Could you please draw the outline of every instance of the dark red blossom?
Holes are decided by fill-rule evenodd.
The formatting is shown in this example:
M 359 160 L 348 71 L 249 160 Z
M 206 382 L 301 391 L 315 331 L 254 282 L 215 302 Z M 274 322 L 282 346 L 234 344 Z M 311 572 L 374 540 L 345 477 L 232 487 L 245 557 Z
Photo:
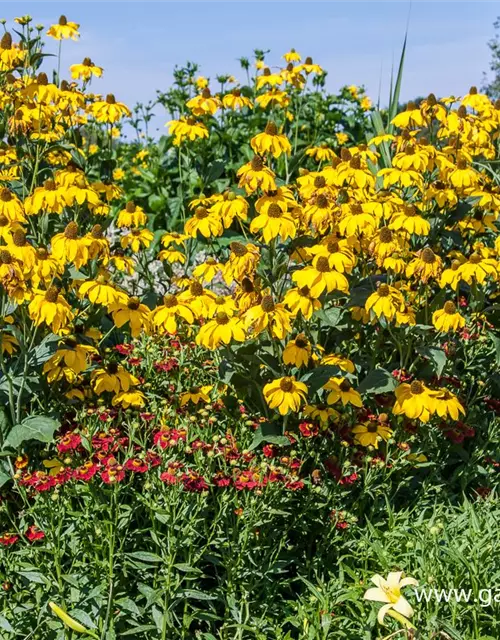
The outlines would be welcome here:
M 35 525 L 31 525 L 27 530 L 25 533 L 26 538 L 31 542 L 35 542 L 35 541 L 44 539 L 46 534 Z

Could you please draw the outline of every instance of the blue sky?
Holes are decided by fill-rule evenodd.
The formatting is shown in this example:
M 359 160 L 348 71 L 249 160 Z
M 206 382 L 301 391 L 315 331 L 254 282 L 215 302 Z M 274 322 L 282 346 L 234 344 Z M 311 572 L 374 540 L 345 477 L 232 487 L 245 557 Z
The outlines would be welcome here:
M 363 84 L 375 101 L 382 83 L 381 101 L 386 104 L 392 64 L 397 65 L 409 12 L 409 37 L 402 91 L 402 100 L 434 92 L 439 96 L 466 93 L 471 84 L 481 84 L 482 72 L 488 70 L 489 56 L 487 42 L 493 35 L 493 23 L 500 11 L 498 2 L 426 2 L 414 0 L 411 6 L 407 1 L 379 2 L 208 2 L 46 2 L 1 1 L 0 16 L 10 21 L 16 16 L 29 13 L 38 22 L 49 26 L 63 13 L 71 20 L 80 23 L 81 38 L 78 43 L 66 41 L 63 47 L 63 68 L 80 61 L 86 56 L 105 69 L 104 77 L 93 85 L 95 92 L 111 92 L 131 106 L 137 102 L 154 98 L 156 89 L 166 89 L 171 81 L 173 66 L 189 60 L 200 63 L 202 74 L 213 77 L 218 73 L 231 73 L 243 82 L 245 77 L 236 58 L 243 56 L 250 57 L 254 48 L 272 49 L 267 62 L 279 65 L 281 55 L 293 46 L 304 56 L 309 55 L 329 71 L 328 88 L 333 90 L 345 84 Z M 159 106 L 155 125 L 161 126 L 165 119 Z M 49 50 L 56 53 L 57 44 L 51 40 Z

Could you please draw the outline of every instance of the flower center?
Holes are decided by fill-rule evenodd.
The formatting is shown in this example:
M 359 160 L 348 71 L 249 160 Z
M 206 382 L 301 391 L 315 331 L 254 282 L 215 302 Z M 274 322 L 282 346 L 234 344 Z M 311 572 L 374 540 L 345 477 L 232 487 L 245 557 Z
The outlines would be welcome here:
M 12 37 L 10 33 L 6 32 L 3 36 L 0 41 L 0 47 L 4 50 L 10 50 L 12 47 Z
M 76 222 L 73 221 L 69 223 L 68 224 L 65 229 L 64 234 L 67 239 L 74 240 L 78 237 L 78 226 Z
M 316 176 L 314 180 L 314 187 L 317 188 L 322 188 L 326 186 L 326 181 L 324 177 L 325 176 Z
M 195 215 L 197 219 L 201 220 L 206 218 L 210 215 L 205 207 L 198 207 L 195 212 Z
M 352 387 L 349 381 L 348 380 L 344 380 L 340 383 L 339 387 L 342 392 L 346 392 L 350 391 Z
M 366 426 L 368 432 L 371 433 L 377 433 L 378 427 L 377 423 L 372 422 L 367 425 Z
M 390 293 L 390 286 L 384 283 L 378 287 L 378 291 L 377 292 L 380 297 L 387 297 Z
M 23 230 L 19 229 L 13 233 L 13 242 L 15 246 L 19 247 L 23 247 L 27 245 L 26 236 L 25 232 Z
M 49 84 L 47 75 L 43 72 L 40 72 L 37 77 L 36 81 L 38 85 L 42 86 L 46 86 Z
M 48 302 L 53 303 L 57 303 L 60 290 L 59 288 L 55 286 L 51 286 L 47 291 L 45 294 L 45 300 Z
M 216 320 L 217 324 L 221 325 L 225 325 L 229 323 L 229 316 L 224 312 L 218 312 L 216 316 Z
M 359 170 L 361 169 L 361 164 L 360 157 L 358 156 L 356 156 L 352 158 L 350 162 L 350 166 L 352 169 Z
M 127 203 L 125 208 L 127 212 L 128 213 L 132 214 L 133 213 L 136 211 L 136 206 L 134 202 L 131 201 L 127 202 Z
M 248 250 L 245 245 L 239 242 L 235 241 L 230 243 L 230 248 L 231 250 L 236 256 L 241 257 L 247 254 Z
M 201 95 L 203 99 L 207 99 L 211 97 L 211 92 L 209 88 L 207 87 L 208 88 L 204 88 L 201 94 Z
M 306 337 L 302 334 L 301 334 L 295 338 L 295 344 L 298 348 L 302 349 L 306 349 L 309 345 L 309 343 Z
M 388 243 L 392 242 L 393 236 L 392 232 L 389 228 L 385 227 L 383 227 L 379 232 L 379 239 L 381 243 Z
M 118 363 L 114 362 L 112 362 L 108 364 L 106 368 L 107 373 L 111 375 L 116 375 L 118 371 Z
M 114 94 L 108 94 L 106 97 L 106 103 L 111 105 L 116 103 L 116 100 Z
M 444 310 L 446 314 L 448 314 L 452 315 L 456 313 L 456 305 L 451 301 L 447 301 L 444 305 Z
M 103 237 L 103 229 L 101 225 L 97 224 L 92 227 L 91 234 L 92 238 L 97 239 L 102 239 Z
M 276 124 L 272 121 L 271 121 L 269 122 L 268 122 L 265 128 L 265 133 L 268 135 L 272 136 L 276 136 L 278 133 L 278 129 Z
M 242 279 L 241 286 L 242 290 L 247 294 L 252 293 L 256 290 L 253 283 L 251 279 L 245 277 Z
M 293 387 L 293 381 L 288 377 L 284 377 L 280 382 L 280 388 L 283 392 L 287 393 L 292 391 Z
M 61 15 L 59 19 L 59 25 L 62 26 L 66 26 L 67 24 L 67 19 L 65 15 Z
M 128 309 L 133 310 L 135 311 L 139 309 L 140 303 L 139 299 L 136 297 L 131 297 L 127 304 Z
M 261 302 L 261 307 L 264 312 L 267 313 L 273 312 L 275 308 L 275 304 L 273 299 L 271 295 L 267 295 L 265 296 L 264 296 Z
M 203 295 L 204 292 L 203 287 L 199 282 L 192 282 L 190 286 L 190 292 L 192 295 L 197 297 Z
M 4 202 L 8 202 L 12 200 L 12 195 L 9 189 L 3 187 L 0 193 L 0 199 Z
M 406 216 L 411 217 L 415 216 L 417 215 L 417 211 L 414 205 L 408 204 L 410 205 L 405 205 L 404 211 Z
M 412 395 L 419 395 L 423 393 L 424 392 L 424 388 L 421 382 L 415 380 L 411 383 L 410 387 L 410 391 Z
M 48 179 L 44 181 L 43 186 L 45 190 L 52 191 L 56 190 L 56 185 L 54 180 L 52 179 Z
M 482 258 L 482 257 L 479 253 L 475 252 L 469 257 L 469 262 L 473 264 L 477 264 L 481 262 Z
M 256 155 L 252 158 L 251 165 L 252 170 L 257 172 L 262 171 L 264 165 L 263 160 L 260 156 Z
M 280 218 L 284 215 L 279 205 L 273 203 L 269 206 L 268 211 L 268 216 L 272 218 Z
M 321 273 L 325 273 L 330 272 L 330 268 L 328 260 L 329 259 L 324 256 L 320 256 L 317 261 L 316 264 L 316 270 L 320 272 Z
M 12 257 L 9 251 L 4 249 L 0 251 L 0 262 L 3 264 L 11 264 L 12 262 Z
M 435 262 L 436 261 L 436 257 L 433 251 L 429 248 L 425 248 L 422 252 L 421 257 L 422 261 L 427 264 L 431 264 Z
M 175 295 L 171 294 L 167 294 L 164 298 L 164 306 L 168 308 L 171 308 L 177 306 L 178 302 L 177 298 Z

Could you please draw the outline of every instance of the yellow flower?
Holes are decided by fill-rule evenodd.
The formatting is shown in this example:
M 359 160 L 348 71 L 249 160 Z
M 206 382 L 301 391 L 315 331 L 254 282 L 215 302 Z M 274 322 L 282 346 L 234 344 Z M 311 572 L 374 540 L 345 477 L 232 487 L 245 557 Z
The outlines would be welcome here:
M 335 354 L 328 354 L 321 359 L 320 364 L 325 365 L 337 366 L 344 371 L 350 373 L 354 373 L 355 367 L 352 361 L 342 356 Z
M 284 338 L 286 334 L 291 332 L 290 313 L 286 310 L 282 304 L 275 304 L 272 295 L 264 295 L 260 304 L 253 306 L 245 313 L 244 318 L 245 324 L 248 331 L 256 335 L 268 328 L 271 335 L 280 340 Z
M 209 135 L 208 130 L 202 122 L 197 122 L 194 117 L 189 117 L 187 118 L 182 118 L 179 120 L 173 120 L 164 125 L 169 127 L 170 134 L 174 136 L 174 145 L 178 146 L 186 139 L 193 141 L 197 138 L 208 138 Z
M 140 303 L 140 300 L 136 297 L 127 298 L 124 294 L 119 300 L 113 302 L 108 306 L 108 310 L 112 315 L 114 324 L 119 328 L 129 322 L 132 337 L 137 337 L 143 330 L 147 331 L 149 327 L 149 319 L 150 309 L 145 305 Z
M 342 377 L 332 377 L 323 387 L 325 390 L 330 391 L 327 398 L 327 404 L 333 404 L 340 400 L 344 406 L 351 404 L 357 407 L 362 407 L 363 403 L 359 392 L 353 389 L 351 383 L 346 379 Z
M 431 279 L 438 279 L 442 270 L 442 261 L 440 257 L 435 254 L 433 250 L 427 247 L 417 253 L 417 257 L 409 263 L 406 269 L 406 276 L 409 278 L 415 275 L 420 282 L 427 283 Z
M 404 307 L 404 300 L 402 294 L 394 287 L 393 287 L 384 283 L 378 287 L 377 291 L 369 296 L 365 304 L 365 310 L 368 312 L 373 311 L 376 316 L 379 317 L 383 316 L 389 321 L 393 319 L 397 312 L 402 310 Z
M 285 210 L 277 203 L 272 202 L 263 205 L 258 216 L 251 221 L 250 230 L 253 233 L 261 231 L 264 241 L 268 243 L 279 235 L 283 242 L 290 238 L 294 238 L 296 234 L 296 227 L 295 222 L 289 213 L 287 213 L 285 204 Z
M 190 99 L 186 104 L 187 108 L 191 110 L 195 116 L 202 116 L 207 114 L 214 115 L 221 105 L 220 99 L 211 95 L 210 89 L 207 87 L 203 89 L 201 94 Z
M 26 220 L 24 215 L 23 206 L 18 197 L 7 188 L 5 187 L 0 189 L 0 215 L 6 218 L 10 223 L 19 222 L 25 222 Z
M 74 40 L 74 41 L 78 40 L 80 34 L 78 33 L 79 24 L 72 22 L 68 22 L 66 16 L 61 15 L 59 19 L 58 24 L 53 25 L 47 30 L 47 35 L 57 40 L 69 39 L 70 38 Z
M 455 169 L 449 174 L 449 180 L 452 185 L 458 189 L 474 187 L 478 184 L 479 178 L 478 172 L 468 165 L 466 158 L 459 158 Z
M 405 415 L 411 419 L 418 419 L 425 423 L 429 420 L 431 416 L 436 410 L 435 393 L 430 390 L 420 381 L 415 380 L 410 384 L 404 383 L 398 386 L 395 391 L 396 398 L 396 402 L 393 408 L 394 415 Z
M 12 256 L 21 262 L 25 273 L 29 271 L 35 266 L 37 258 L 36 250 L 34 248 L 28 241 L 26 237 L 26 233 L 21 228 L 17 228 L 13 231 L 11 240 L 9 240 L 7 246 L 8 250 Z
M 213 385 L 206 385 L 202 386 L 194 386 L 189 389 L 189 391 L 182 393 L 180 397 L 180 405 L 181 407 L 185 405 L 190 401 L 197 405 L 201 401 L 206 404 L 210 403 L 211 401 L 209 394 L 213 390 Z
M 307 395 L 307 387 L 303 382 L 296 381 L 295 377 L 283 377 L 265 385 L 263 389 L 263 393 L 266 401 L 271 409 L 277 408 L 281 415 L 286 415 L 289 411 L 298 412 L 301 405 L 305 400 Z
M 493 259 L 486 259 L 482 257 L 480 253 L 475 252 L 470 255 L 469 260 L 458 267 L 456 276 L 458 280 L 463 280 L 470 285 L 474 280 L 479 284 L 483 284 L 488 275 L 493 278 L 498 278 L 497 268 L 498 270 L 498 262 Z
M 90 58 L 85 57 L 81 64 L 75 64 L 70 67 L 71 75 L 73 79 L 82 79 L 87 82 L 93 76 L 97 77 L 101 77 L 103 72 L 102 68 L 97 66 L 92 62 Z
M 210 283 L 221 271 L 224 266 L 214 258 L 209 256 L 204 262 L 193 269 L 193 276 L 205 282 Z
M 205 207 L 199 206 L 196 210 L 194 216 L 186 221 L 184 228 L 184 232 L 188 235 L 194 238 L 197 236 L 198 232 L 203 236 L 207 238 L 222 235 L 224 231 L 223 225 L 219 217 L 210 213 Z
M 309 56 L 305 59 L 304 63 L 298 66 L 297 69 L 298 72 L 304 71 L 308 74 L 311 73 L 315 73 L 319 75 L 323 74 L 322 68 L 318 65 L 313 63 L 313 59 Z
M 148 248 L 153 240 L 154 236 L 152 232 L 147 229 L 133 229 L 132 231 L 121 238 L 120 243 L 123 249 L 130 248 L 132 252 L 137 253 L 143 248 L 141 247 Z
M 99 368 L 94 370 L 91 375 L 91 383 L 96 394 L 100 395 L 104 392 L 119 393 L 122 391 L 128 392 L 132 386 L 136 386 L 140 383 L 139 379 L 125 369 L 121 364 L 115 362 L 111 362 L 104 368 Z
M 260 258 L 260 253 L 258 247 L 250 243 L 245 245 L 237 241 L 230 242 L 231 253 L 228 262 L 224 265 L 223 272 L 223 277 L 227 284 L 231 284 L 235 280 L 240 281 L 245 277 L 250 277 L 256 269 Z
M 457 331 L 465 326 L 465 319 L 459 312 L 458 314 L 456 305 L 452 301 L 447 301 L 442 309 L 438 310 L 433 313 L 432 320 L 433 324 L 437 330 L 442 332 Z
M 330 161 L 337 157 L 334 151 L 329 148 L 326 144 L 320 146 L 307 148 L 305 152 L 307 156 L 313 157 L 317 162 Z
M 196 337 L 196 343 L 209 349 L 213 350 L 222 344 L 228 345 L 232 339 L 243 342 L 246 336 L 242 321 L 235 317 L 231 317 L 224 311 L 218 311 L 214 319 L 202 325 Z
M 400 209 L 395 212 L 391 218 L 389 228 L 395 230 L 404 230 L 411 234 L 428 236 L 430 229 L 430 223 L 418 214 L 417 208 L 413 205 L 404 205 L 403 209 Z
M 28 307 L 29 316 L 38 327 L 43 323 L 47 324 L 56 335 L 64 330 L 73 319 L 74 315 L 69 304 L 60 293 L 60 289 L 56 286 L 52 286 L 46 291 L 36 290 L 32 299 Z
M 114 124 L 124 117 L 131 117 L 131 111 L 124 103 L 116 102 L 115 96 L 112 94 L 108 94 L 105 100 L 98 101 L 90 105 L 90 110 L 97 122 L 104 123 Z
M 352 430 L 355 443 L 365 447 L 371 446 L 378 450 L 378 448 L 380 441 L 388 441 L 392 434 L 392 431 L 389 425 L 376 421 L 371 421 L 363 424 L 356 425 Z
M 276 158 L 283 154 L 291 154 L 291 144 L 285 135 L 279 134 L 277 126 L 273 121 L 269 121 L 263 133 L 258 134 L 251 139 L 250 144 L 253 150 L 256 154 L 265 155 L 266 153 L 270 153 Z
M 55 235 L 52 239 L 52 254 L 53 258 L 62 263 L 73 263 L 77 269 L 86 264 L 90 258 L 89 253 L 89 243 L 87 239 L 78 236 L 79 228 L 76 222 L 72 221 L 66 225 L 64 232 Z
M 222 102 L 224 107 L 234 110 L 240 109 L 246 107 L 252 110 L 253 106 L 251 100 L 245 96 L 241 95 L 241 91 L 239 88 L 235 88 L 232 92 L 229 93 L 224 96 Z
M 338 412 L 324 404 L 319 403 L 315 405 L 305 405 L 303 410 L 305 415 L 309 417 L 314 420 L 319 420 L 324 424 L 328 423 L 332 418 L 337 419 L 340 417 Z
M 151 322 L 156 329 L 162 329 L 171 334 L 177 333 L 177 316 L 183 319 L 189 324 L 194 323 L 194 315 L 190 307 L 176 296 L 171 294 L 164 296 L 164 304 L 157 307 L 151 313 Z
M 139 227 L 145 225 L 148 219 L 142 208 L 131 201 L 129 201 L 124 209 L 120 210 L 116 223 L 117 227 Z
M 370 579 L 377 586 L 367 590 L 364 595 L 364 599 L 379 602 L 385 603 L 378 612 L 378 622 L 383 625 L 385 616 L 393 611 L 402 616 L 406 626 L 412 626 L 407 619 L 411 617 L 414 612 L 411 606 L 401 593 L 401 589 L 409 585 L 414 586 L 418 586 L 418 581 L 410 577 L 402 578 L 404 572 L 389 572 L 387 580 L 377 574 Z
M 322 308 L 320 301 L 313 297 L 308 286 L 298 288 L 290 288 L 285 295 L 283 302 L 290 310 L 292 315 L 295 316 L 301 313 L 305 319 L 309 320 L 312 316 L 314 312 Z
M 301 57 L 299 53 L 293 48 L 288 52 L 283 55 L 283 57 L 287 63 L 290 62 L 300 61 Z
M 435 392 L 435 409 L 438 416 L 445 419 L 449 416 L 453 420 L 460 420 L 460 414 L 465 415 L 465 409 L 459 401 L 456 396 L 446 389 L 441 389 Z
M 288 365 L 293 365 L 297 367 L 306 366 L 308 363 L 311 356 L 311 346 L 309 341 L 304 334 L 299 334 L 295 339 L 287 344 L 283 352 L 283 362 Z
M 121 405 L 122 408 L 126 409 L 130 407 L 139 409 L 144 407 L 146 404 L 146 399 L 144 395 L 141 391 L 136 390 L 134 391 L 124 391 L 114 396 L 112 400 L 112 405 L 114 406 Z
M 253 159 L 248 163 L 244 165 L 238 170 L 237 175 L 240 179 L 239 182 L 239 187 L 244 189 L 248 195 L 260 188 L 264 191 L 276 191 L 275 174 L 269 168 L 265 166 L 262 157 L 255 155 Z
M 317 298 L 323 293 L 325 289 L 329 293 L 333 291 L 340 291 L 347 294 L 349 290 L 348 280 L 343 274 L 331 269 L 328 258 L 324 256 L 320 256 L 315 260 L 315 264 L 294 272 L 292 276 L 292 280 L 297 283 L 299 287 L 303 288 L 307 286 L 312 297 Z
M 264 67 L 262 75 L 257 77 L 256 82 L 256 89 L 258 90 L 267 85 L 275 87 L 283 83 L 283 77 L 278 73 L 272 74 L 270 69 L 268 67 Z
M 14 336 L 9 334 L 4 331 L 0 331 L 0 347 L 2 354 L 11 355 L 17 351 L 19 344 L 17 340 Z

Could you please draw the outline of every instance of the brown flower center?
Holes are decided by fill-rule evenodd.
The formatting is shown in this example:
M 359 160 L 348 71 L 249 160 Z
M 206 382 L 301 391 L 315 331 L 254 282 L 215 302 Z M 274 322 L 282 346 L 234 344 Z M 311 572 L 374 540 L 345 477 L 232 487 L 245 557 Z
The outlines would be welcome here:
M 89 67 L 94 65 L 89 57 L 85 57 L 82 63 L 83 65 Z
M 59 288 L 55 286 L 51 286 L 47 291 L 45 294 L 45 300 L 48 302 L 53 303 L 57 303 L 60 290 Z
M 330 272 L 330 267 L 328 259 L 324 256 L 320 256 L 317 260 L 316 265 L 316 270 L 321 273 L 326 273 Z
M 423 393 L 424 392 L 424 388 L 422 384 L 422 383 L 417 380 L 415 380 L 411 383 L 410 387 L 410 391 L 412 395 L 419 395 Z
M 319 194 L 316 199 L 315 203 L 317 207 L 323 209 L 323 208 L 327 208 L 329 203 L 327 197 L 323 194 Z
M 140 305 L 140 300 L 136 297 L 131 297 L 128 302 L 127 304 L 127 308 L 135 311 L 139 309 Z
M 292 379 L 288 377 L 284 377 L 280 382 L 280 388 L 283 392 L 288 393 L 292 391 L 293 389 L 293 383 Z
M 235 241 L 230 243 L 230 248 L 231 250 L 236 256 L 241 257 L 247 254 L 248 250 L 245 245 L 239 242 Z
M 422 261 L 427 264 L 431 264 L 435 262 L 436 260 L 436 256 L 434 252 L 429 248 L 425 248 L 422 252 L 421 257 Z
M 106 369 L 107 373 L 111 375 L 116 375 L 118 371 L 118 363 L 114 362 L 111 362 L 107 365 Z
M 116 100 L 114 94 L 108 94 L 106 97 L 106 103 L 111 105 L 116 103 Z
M 482 257 L 479 253 L 475 252 L 469 257 L 469 262 L 473 264 L 477 264 L 481 262 L 482 258 Z
M 278 134 L 278 130 L 277 125 L 273 121 L 269 121 L 266 126 L 265 128 L 265 132 L 266 134 L 271 136 L 275 136 Z
M 4 202 L 8 202 L 12 200 L 12 195 L 9 189 L 7 188 L 2 188 L 0 192 L 0 199 Z
M 430 93 L 427 98 L 427 102 L 428 106 L 432 107 L 436 105 L 437 104 L 437 100 L 435 94 L 431 93 Z
M 211 97 L 211 92 L 209 88 L 207 87 L 208 88 L 204 88 L 201 94 L 201 95 L 203 99 L 207 99 Z
M 0 214 L 0 227 L 8 226 L 9 225 L 9 221 L 7 217 L 3 214 Z
M 52 179 L 48 179 L 44 181 L 43 186 L 45 190 L 52 191 L 56 190 L 56 185 L 54 180 Z
M 125 208 L 126 210 L 126 212 L 131 214 L 135 212 L 136 210 L 136 206 L 134 202 L 132 201 L 128 201 Z
M 177 297 L 172 294 L 168 294 L 164 296 L 164 306 L 168 308 L 171 308 L 177 306 L 178 302 Z
M 73 221 L 69 223 L 68 224 L 65 229 L 64 234 L 67 239 L 74 240 L 78 237 L 78 230 L 79 232 L 78 224 Z
M 217 324 L 221 325 L 225 325 L 229 323 L 229 316 L 224 312 L 218 312 L 216 315 L 216 320 Z
M 411 204 L 407 204 L 409 205 L 405 205 L 404 210 L 405 215 L 408 217 L 412 217 L 417 215 L 417 211 L 415 206 Z
M 102 239 L 103 237 L 103 229 L 101 225 L 97 224 L 93 226 L 91 231 L 91 235 L 93 239 Z
M 314 187 L 317 188 L 324 188 L 326 185 L 326 181 L 324 177 L 325 176 L 316 176 L 314 180 Z
M 476 86 L 471 86 L 469 90 L 469 95 L 477 95 L 478 91 Z
M 271 203 L 268 209 L 268 216 L 272 218 L 280 218 L 284 215 L 280 207 L 275 203 Z
M 0 262 L 3 264 L 11 264 L 12 262 L 12 257 L 9 251 L 5 249 L 1 250 L 0 251 Z
M 389 228 L 385 227 L 383 227 L 379 232 L 379 239 L 381 243 L 388 243 L 392 242 L 393 236 L 392 232 Z
M 311 65 L 313 64 L 313 60 L 312 57 L 308 56 L 307 58 L 306 56 L 305 63 L 307 65 Z
M 361 169 L 361 161 L 359 156 L 356 156 L 352 158 L 350 162 L 350 167 L 353 169 L 357 170 Z
M 250 294 L 248 293 L 253 293 L 255 290 L 254 284 L 250 278 L 244 277 L 241 283 L 241 287 L 244 292 L 245 293 Z
M 455 314 L 457 309 L 455 304 L 451 301 L 447 301 L 444 305 L 444 310 L 446 314 L 450 314 L 451 315 Z
M 195 214 L 196 218 L 200 220 L 207 218 L 209 214 L 208 210 L 204 207 L 197 207 Z
M 275 308 L 275 304 L 272 296 L 271 295 L 267 295 L 265 296 L 264 296 L 261 302 L 261 307 L 264 312 L 267 313 L 273 312 Z
M 378 429 L 378 424 L 374 422 L 370 422 L 367 426 L 366 424 L 367 431 L 370 433 L 377 433 Z
M 202 295 L 203 295 L 204 291 L 203 286 L 198 282 L 192 282 L 190 286 L 190 291 L 191 295 L 198 297 Z
M 306 349 L 309 345 L 309 341 L 307 339 L 304 334 L 301 334 L 297 336 L 295 340 L 295 344 L 298 348 L 302 349 Z
M 36 81 L 38 85 L 43 86 L 47 86 L 49 83 L 48 78 L 46 73 L 42 72 L 40 72 L 37 77 Z
M 251 165 L 252 170 L 257 172 L 262 171 L 262 170 L 264 166 L 263 160 L 260 156 L 256 155 L 252 158 Z
M 351 390 L 352 386 L 348 380 L 344 379 L 340 384 L 339 387 L 342 392 L 347 392 Z
M 67 24 L 67 19 L 65 15 L 61 15 L 59 19 L 59 25 L 62 26 L 66 26 Z
M 3 36 L 0 41 L 0 48 L 4 49 L 5 50 L 10 50 L 12 47 L 12 37 L 10 33 L 6 32 Z
M 13 234 L 13 242 L 15 246 L 19 247 L 23 247 L 27 245 L 26 235 L 24 231 L 20 229 L 17 229 Z
M 377 292 L 380 297 L 385 297 L 389 296 L 390 292 L 390 286 L 384 283 L 378 287 L 378 291 Z

